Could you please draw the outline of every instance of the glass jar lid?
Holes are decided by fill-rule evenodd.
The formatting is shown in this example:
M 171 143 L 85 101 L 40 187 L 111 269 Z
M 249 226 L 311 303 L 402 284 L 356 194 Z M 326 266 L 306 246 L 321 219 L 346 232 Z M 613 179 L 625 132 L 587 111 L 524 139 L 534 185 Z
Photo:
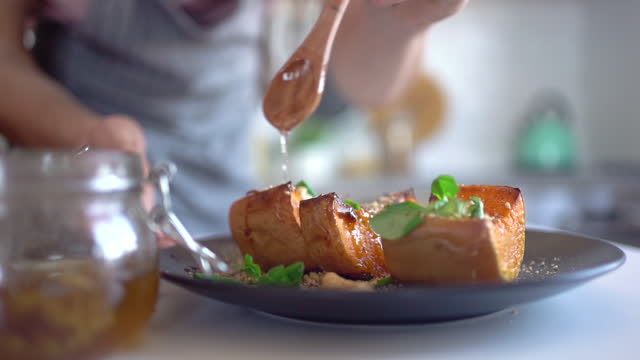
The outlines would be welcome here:
M 11 193 L 28 191 L 47 192 L 96 192 L 101 193 L 133 190 L 141 187 L 144 180 L 144 171 L 141 159 L 137 154 L 112 151 L 93 150 L 79 153 L 75 151 L 44 151 L 16 149 L 0 157 L 0 193 Z

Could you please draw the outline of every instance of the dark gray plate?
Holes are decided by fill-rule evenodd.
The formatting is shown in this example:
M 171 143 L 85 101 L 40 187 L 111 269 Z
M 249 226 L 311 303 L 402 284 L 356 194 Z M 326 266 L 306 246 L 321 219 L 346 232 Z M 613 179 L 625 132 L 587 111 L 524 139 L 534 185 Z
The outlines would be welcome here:
M 566 291 L 620 267 L 626 261 L 623 251 L 608 242 L 567 233 L 536 230 L 527 230 L 526 250 L 523 269 L 517 282 L 502 284 L 446 287 L 404 287 L 387 291 L 359 292 L 257 287 L 218 283 L 190 278 L 185 269 L 196 265 L 184 250 L 174 247 L 161 251 L 161 271 L 164 278 L 194 292 L 220 301 L 245 307 L 283 317 L 312 321 L 351 324 L 414 324 L 457 320 L 490 314 L 517 305 L 537 300 Z M 226 259 L 238 259 L 239 252 L 232 239 L 225 237 L 202 240 L 205 244 Z

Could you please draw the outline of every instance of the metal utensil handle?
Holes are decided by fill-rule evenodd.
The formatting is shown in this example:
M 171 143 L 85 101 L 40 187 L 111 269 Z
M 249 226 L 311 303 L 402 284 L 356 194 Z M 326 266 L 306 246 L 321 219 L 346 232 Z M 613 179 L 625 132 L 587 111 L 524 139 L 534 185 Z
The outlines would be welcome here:
M 172 211 L 171 195 L 170 190 L 170 183 L 176 172 L 176 168 L 174 164 L 168 163 L 164 163 L 153 169 L 149 176 L 149 181 L 156 186 L 160 193 L 160 203 L 153 208 L 150 214 L 150 220 L 152 229 L 168 236 L 175 240 L 181 245 L 189 250 L 194 258 L 199 264 L 202 271 L 207 275 L 214 275 L 214 273 L 228 273 L 230 269 L 229 265 L 217 256 L 214 252 L 195 241 L 186 228 L 178 218 Z

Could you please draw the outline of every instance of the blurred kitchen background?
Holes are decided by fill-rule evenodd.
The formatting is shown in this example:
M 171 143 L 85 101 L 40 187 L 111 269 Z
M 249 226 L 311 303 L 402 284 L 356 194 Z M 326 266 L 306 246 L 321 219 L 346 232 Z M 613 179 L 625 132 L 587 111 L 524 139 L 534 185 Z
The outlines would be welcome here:
M 633 244 L 640 245 L 640 102 L 637 89 L 640 79 L 640 41 L 637 36 L 640 25 L 640 0 L 473 0 L 463 13 L 435 27 L 429 37 L 423 61 L 423 74 L 400 104 L 379 109 L 359 110 L 346 105 L 330 90 L 318 114 L 291 133 L 289 161 L 292 179 L 304 179 L 322 192 L 336 191 L 350 198 L 366 201 L 382 193 L 414 187 L 425 201 L 431 179 L 442 173 L 452 174 L 464 183 L 504 184 L 521 187 L 525 195 L 529 223 L 554 227 Z M 318 1 L 312 0 L 280 1 L 274 9 L 268 28 L 265 63 L 271 76 L 298 44 L 317 15 Z M 258 116 L 255 128 L 255 164 L 263 186 L 282 182 L 278 133 Z

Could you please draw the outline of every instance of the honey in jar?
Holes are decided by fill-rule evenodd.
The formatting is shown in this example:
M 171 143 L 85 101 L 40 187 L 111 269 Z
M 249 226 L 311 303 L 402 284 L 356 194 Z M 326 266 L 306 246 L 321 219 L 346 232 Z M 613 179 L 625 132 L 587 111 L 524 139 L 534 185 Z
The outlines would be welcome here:
M 140 160 L 134 155 L 124 153 L 91 151 L 79 156 L 62 152 L 37 152 L 15 151 L 0 159 L 0 360 L 73 360 L 96 359 L 116 349 L 134 345 L 139 341 L 154 310 L 158 291 L 157 249 L 155 236 L 149 228 L 141 200 L 144 174 Z
M 65 260 L 43 264 L 31 264 L 12 271 L 12 277 L 18 283 L 10 287 L 0 287 L 0 352 L 5 359 L 20 360 L 61 360 L 93 358 L 115 348 L 133 345 L 138 341 L 154 309 L 158 287 L 158 276 L 155 271 L 127 280 L 117 280 L 94 263 L 82 260 L 74 261 Z

